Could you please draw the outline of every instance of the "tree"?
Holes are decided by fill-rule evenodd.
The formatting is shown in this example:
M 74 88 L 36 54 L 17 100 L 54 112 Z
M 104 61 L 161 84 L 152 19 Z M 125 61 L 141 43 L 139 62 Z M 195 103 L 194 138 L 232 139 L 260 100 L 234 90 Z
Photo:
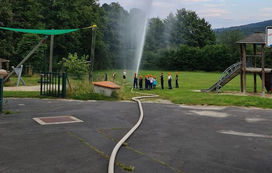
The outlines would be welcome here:
M 182 10 L 177 10 L 176 19 L 177 20 L 174 26 L 174 32 L 173 30 L 174 35 L 172 37 L 175 44 L 180 44 L 184 43 L 190 46 L 197 47 L 203 47 L 207 45 L 215 44 L 215 34 L 213 30 L 211 29 L 211 25 L 203 18 L 199 18 L 197 14 L 193 11 L 188 11 L 185 9 L 180 9 Z
M 14 47 L 13 32 L 8 32 L 1 30 L 0 31 L 0 52 L 1 58 L 5 58 L 8 59 L 13 56 L 15 52 Z M 12 5 L 10 1 L 8 0 L 3 0 L 1 1 L 0 10 L 0 26 L 8 26 L 12 21 L 12 15 L 13 17 L 12 9 Z
M 78 0 L 74 1 L 70 0 L 51 0 L 49 1 L 39 0 L 42 6 L 41 15 L 44 16 L 42 21 L 45 25 L 47 29 L 60 29 L 81 28 L 89 26 L 95 24 L 99 27 L 97 31 L 97 38 L 98 43 L 103 38 L 103 34 L 100 32 L 104 29 L 100 19 L 101 13 L 103 17 L 102 11 L 99 7 L 95 0 Z M 79 32 L 75 32 L 63 35 L 59 35 L 55 37 L 54 44 L 54 58 L 60 61 L 63 56 L 67 56 L 69 52 L 76 52 L 80 55 L 86 54 L 90 53 L 91 35 L 90 29 L 86 29 Z M 103 48 L 96 47 L 100 50 L 104 49 Z M 100 59 L 97 57 L 97 62 Z
M 152 18 L 151 20 L 150 18 L 148 30 L 146 37 L 146 44 L 145 49 L 148 50 L 156 52 L 158 49 L 163 48 L 165 40 L 164 39 L 164 34 L 165 26 L 163 22 L 160 18 Z
M 43 38 L 38 35 L 32 34 L 23 34 L 23 35 L 22 39 L 18 42 L 16 51 L 17 57 L 11 59 L 14 65 L 16 65 L 20 63 L 25 57 L 33 48 L 33 47 L 37 45 L 39 41 Z M 40 72 L 46 69 L 47 70 L 46 66 L 45 68 L 46 63 L 44 59 L 45 55 L 45 52 L 47 48 L 47 46 L 46 44 L 42 44 L 35 52 L 26 63 L 31 65 L 32 66 L 34 71 L 39 72 Z
M 244 34 L 239 30 L 231 30 L 227 31 L 223 31 L 222 33 L 218 34 L 217 38 L 217 42 L 224 45 L 232 52 L 233 56 L 235 56 L 239 57 L 240 52 L 239 45 L 235 43 L 237 42 L 237 41 L 242 39 L 244 36 Z
M 177 22 L 176 18 L 173 13 L 171 13 L 166 17 L 168 18 L 164 19 L 164 34 L 163 32 L 164 42 L 166 47 L 169 48 L 173 46 L 174 46 L 175 40 L 176 39 L 175 36 L 177 33 L 176 31 L 175 33 L 174 27 Z
M 160 18 L 153 18 L 149 20 L 148 29 L 146 36 L 144 51 L 142 59 L 142 67 L 145 68 L 152 69 L 156 68 L 156 65 L 155 65 L 158 58 L 158 51 L 164 47 L 166 43 L 165 44 L 164 34 L 165 26 L 163 22 Z
M 102 7 L 105 12 L 105 21 L 104 38 L 104 42 L 107 47 L 107 50 L 110 62 L 110 66 L 114 68 L 124 68 L 123 65 L 124 57 L 121 53 L 123 47 L 122 41 L 124 40 L 125 36 L 124 29 L 125 31 L 125 26 L 127 22 L 128 12 L 121 7 L 120 4 L 116 3 L 115 3 L 108 4 L 103 4 Z

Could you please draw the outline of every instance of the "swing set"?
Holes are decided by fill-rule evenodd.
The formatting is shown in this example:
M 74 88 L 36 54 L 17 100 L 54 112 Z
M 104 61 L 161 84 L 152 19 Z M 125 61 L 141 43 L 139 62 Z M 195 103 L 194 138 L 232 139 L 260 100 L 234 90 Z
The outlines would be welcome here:
M 48 36 L 51 36 L 50 49 L 49 68 L 49 72 L 52 72 L 53 49 L 54 40 L 54 36 L 56 35 L 60 35 L 69 33 L 81 30 L 90 29 L 91 29 L 92 33 L 91 55 L 89 61 L 86 63 L 90 63 L 89 74 L 90 78 L 92 75 L 94 63 L 94 59 L 95 39 L 97 25 L 93 25 L 88 27 L 82 28 L 73 29 L 53 30 L 49 30 L 29 29 L 10 28 L 6 27 L 0 27 L 0 29 L 5 30 L 17 32 L 27 33 L 34 34 L 38 34 L 45 35 L 39 42 L 26 56 L 16 67 L 13 67 L 12 71 L 5 77 L 4 82 L 8 81 L 11 76 L 15 73 L 18 75 L 17 86 L 18 88 L 20 80 L 25 86 L 25 83 L 21 77 L 22 69 L 23 69 L 23 65 L 35 52 L 43 43 L 45 43 L 48 38 Z

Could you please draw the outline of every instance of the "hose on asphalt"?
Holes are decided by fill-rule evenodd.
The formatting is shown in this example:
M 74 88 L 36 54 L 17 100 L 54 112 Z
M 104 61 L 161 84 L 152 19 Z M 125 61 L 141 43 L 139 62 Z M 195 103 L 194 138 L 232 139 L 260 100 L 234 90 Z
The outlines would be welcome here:
M 143 112 L 142 104 L 140 100 L 141 99 L 147 98 L 151 98 L 158 97 L 158 95 L 149 94 L 136 92 L 134 93 L 140 94 L 144 94 L 144 96 L 133 97 L 132 100 L 138 103 L 138 105 L 140 113 L 139 118 L 137 122 L 129 131 L 115 146 L 111 154 L 109 161 L 108 169 L 108 173 L 114 173 L 114 169 L 115 159 L 118 152 L 123 143 L 132 135 L 141 124 L 143 120 L 144 115 Z M 134 89 L 130 90 L 133 91 L 133 90 Z

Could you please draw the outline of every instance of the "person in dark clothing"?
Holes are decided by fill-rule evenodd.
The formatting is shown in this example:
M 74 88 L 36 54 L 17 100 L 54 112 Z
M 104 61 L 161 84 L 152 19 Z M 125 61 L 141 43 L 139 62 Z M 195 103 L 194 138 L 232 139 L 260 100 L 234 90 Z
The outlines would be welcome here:
M 171 84 L 172 80 L 172 77 L 170 72 L 168 75 L 168 85 L 169 89 L 172 89 L 172 82 Z
M 150 86 L 150 75 L 147 75 L 147 89 L 150 90 L 151 89 Z
M 133 88 L 138 88 L 138 82 L 137 73 L 135 71 L 134 75 L 134 79 Z
M 163 74 L 162 72 L 160 76 L 161 80 L 161 88 L 164 89 L 164 79 Z
M 153 89 L 153 78 L 151 74 L 149 77 L 149 89 Z
M 178 79 L 178 72 L 175 72 L 176 76 L 175 80 L 176 82 L 176 88 L 179 88 Z
M 139 89 L 142 90 L 143 90 L 143 79 L 141 75 L 139 77 Z
M 148 89 L 148 78 L 146 74 L 145 79 L 145 89 Z

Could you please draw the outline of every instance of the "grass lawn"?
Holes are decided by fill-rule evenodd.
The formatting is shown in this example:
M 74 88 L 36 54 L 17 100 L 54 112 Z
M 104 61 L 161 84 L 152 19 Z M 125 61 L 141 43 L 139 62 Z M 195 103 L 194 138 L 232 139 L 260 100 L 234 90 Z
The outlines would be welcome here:
M 143 70 L 138 73 L 142 75 L 150 74 L 157 77 L 158 87 L 153 90 L 142 90 L 144 91 L 134 90 L 143 93 L 150 93 L 160 95 L 161 98 L 169 100 L 177 104 L 203 105 L 238 106 L 272 108 L 272 102 L 271 98 L 265 98 L 258 96 L 249 96 L 227 95 L 223 93 L 234 92 L 240 92 L 240 76 L 235 77 L 232 81 L 222 88 L 222 93 L 207 93 L 195 92 L 194 90 L 208 89 L 211 86 L 221 77 L 221 73 L 209 72 L 179 72 L 179 82 L 180 88 L 174 88 L 171 90 L 167 89 L 167 77 L 168 71 L 163 71 L 165 80 L 164 83 L 166 89 L 162 90 L 160 88 L 160 71 L 147 71 Z M 108 74 L 108 80 L 112 81 L 112 73 L 116 71 L 117 75 L 115 83 L 119 84 L 122 87 L 120 91 L 112 97 L 106 97 L 93 93 L 93 86 L 89 84 L 87 75 L 81 79 L 68 75 L 71 88 L 67 84 L 67 98 L 86 100 L 96 99 L 97 100 L 128 100 L 137 94 L 131 92 L 131 89 L 133 81 L 133 72 L 127 71 L 128 77 L 127 82 L 123 82 L 122 77 L 122 70 L 109 70 L 107 71 L 96 71 L 94 74 L 94 80 L 97 81 L 104 80 L 105 72 Z M 3 93 L 5 97 L 40 97 L 38 92 L 17 92 L 11 91 Z M 39 75 L 32 77 L 24 77 L 24 79 L 28 85 L 38 85 Z M 253 91 L 253 75 L 247 75 L 247 92 L 252 93 Z M 258 92 L 261 92 L 261 81 L 258 76 L 257 81 Z M 11 82 L 7 85 L 12 86 L 16 85 L 16 78 L 11 78 Z M 174 72 L 172 72 L 173 77 L 172 84 L 175 87 Z
M 39 85 L 38 81 L 40 80 L 40 75 L 38 74 L 36 74 L 32 76 L 24 76 L 22 77 L 24 81 L 25 81 L 27 86 L 32 86 Z M 18 80 L 17 76 L 15 76 L 13 75 L 8 82 L 5 83 L 5 85 L 6 87 L 11 86 L 16 86 L 17 82 L 17 78 Z M 23 83 L 20 83 L 20 87 L 22 84 Z
M 150 93 L 160 95 L 161 98 L 169 100 L 176 104 L 205 105 L 232 106 L 258 107 L 265 108 L 272 108 L 272 98 L 263 98 L 259 96 L 246 96 L 228 95 L 224 95 L 224 93 L 229 92 L 240 92 L 240 76 L 238 76 L 222 88 L 222 93 L 207 93 L 195 92 L 194 90 L 208 89 L 211 86 L 221 77 L 221 73 L 211 72 L 179 72 L 179 82 L 180 88 L 174 88 L 171 90 L 167 89 L 161 90 L 160 87 L 160 71 L 147 71 L 143 70 L 138 73 L 142 75 L 150 74 L 157 77 L 158 81 L 158 85 L 156 89 L 152 90 L 142 90 L 144 91 L 134 90 L 136 91 L 146 93 Z M 129 80 L 124 84 L 121 79 L 122 75 L 122 71 L 116 71 L 118 80 L 115 82 L 122 86 L 122 88 L 119 94 L 120 99 L 129 99 L 136 94 L 131 93 L 133 73 L 128 71 Z M 253 75 L 247 75 L 247 92 L 253 93 Z M 261 92 L 261 80 L 258 76 L 257 80 L 257 84 L 258 92 Z M 165 80 L 164 83 L 166 89 L 167 87 L 167 79 L 168 71 L 163 71 Z M 101 71 L 96 73 L 102 80 L 106 71 Z M 113 71 L 108 71 L 108 77 L 111 81 L 111 75 Z M 175 81 L 176 80 L 172 80 L 172 85 L 175 86 Z M 171 72 L 174 79 L 174 72 Z

